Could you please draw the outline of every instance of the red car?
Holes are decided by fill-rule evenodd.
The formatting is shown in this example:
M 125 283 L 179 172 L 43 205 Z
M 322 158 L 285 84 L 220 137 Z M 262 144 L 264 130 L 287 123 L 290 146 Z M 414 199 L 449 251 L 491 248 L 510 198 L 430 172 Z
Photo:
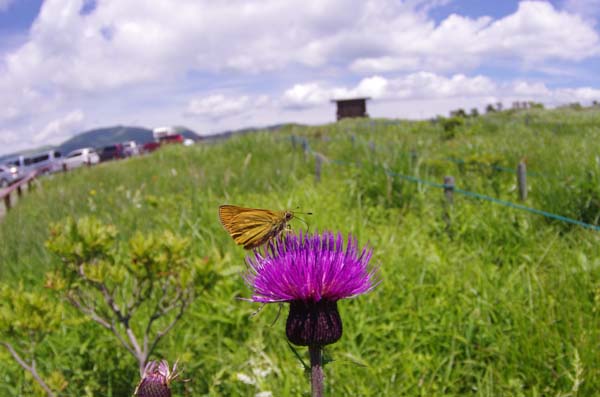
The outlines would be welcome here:
M 169 135 L 163 136 L 159 138 L 159 142 L 162 144 L 174 143 L 178 144 L 182 144 L 184 140 L 183 136 L 180 134 L 172 134 L 174 135 Z
M 167 135 L 159 137 L 157 141 L 149 142 L 145 143 L 142 147 L 143 152 L 146 153 L 153 152 L 161 146 L 165 144 L 183 144 L 184 138 L 181 134 L 174 134 L 172 135 Z
M 160 147 L 160 143 L 158 142 L 146 142 L 142 147 L 142 152 L 145 153 L 153 152 L 154 151 Z

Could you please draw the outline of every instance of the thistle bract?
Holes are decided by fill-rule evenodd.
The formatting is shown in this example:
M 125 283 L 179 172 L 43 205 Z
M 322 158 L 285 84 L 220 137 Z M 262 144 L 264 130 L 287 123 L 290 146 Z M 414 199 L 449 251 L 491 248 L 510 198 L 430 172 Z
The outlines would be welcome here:
M 170 383 L 178 377 L 177 368 L 177 363 L 175 363 L 172 370 L 170 370 L 167 360 L 162 360 L 161 362 L 151 361 L 146 365 L 142 378 L 135 390 L 134 396 L 141 397 L 171 397 Z

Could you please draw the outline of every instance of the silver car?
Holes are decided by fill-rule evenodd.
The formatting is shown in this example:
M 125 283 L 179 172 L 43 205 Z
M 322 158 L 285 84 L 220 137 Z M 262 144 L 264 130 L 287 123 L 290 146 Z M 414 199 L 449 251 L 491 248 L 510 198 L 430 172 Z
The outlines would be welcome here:
M 0 165 L 0 188 L 5 188 L 23 178 L 23 176 L 18 167 L 13 165 Z
M 125 157 L 137 156 L 140 155 L 140 148 L 136 142 L 132 140 L 133 141 L 126 141 L 122 143 L 123 151 Z
M 84 165 L 90 166 L 99 163 L 99 156 L 97 152 L 92 148 L 83 148 L 74 150 L 65 157 L 63 161 L 63 167 L 65 170 L 69 170 L 80 167 Z

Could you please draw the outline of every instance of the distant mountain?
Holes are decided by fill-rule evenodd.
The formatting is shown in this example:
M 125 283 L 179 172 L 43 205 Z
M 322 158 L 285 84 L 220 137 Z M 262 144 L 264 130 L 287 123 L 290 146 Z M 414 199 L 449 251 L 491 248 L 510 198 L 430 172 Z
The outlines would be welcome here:
M 242 135 L 262 131 L 276 132 L 283 128 L 296 126 L 303 127 L 304 125 L 296 123 L 282 123 L 264 127 L 249 127 L 235 130 L 231 130 L 225 131 L 219 133 L 208 135 L 203 135 L 198 138 L 202 141 L 206 140 L 210 141 L 230 138 L 231 136 L 238 135 Z
M 83 132 L 73 137 L 57 146 L 46 146 L 17 153 L 13 153 L 0 156 L 0 162 L 21 155 L 27 155 L 34 154 L 54 149 L 58 150 L 64 155 L 75 149 L 87 147 L 100 148 L 113 144 L 133 140 L 141 144 L 153 141 L 153 137 L 152 130 L 144 127 L 115 126 L 96 129 Z M 208 135 L 199 135 L 188 128 L 181 126 L 177 126 L 173 127 L 176 133 L 183 135 L 187 139 L 191 139 L 195 141 L 211 141 L 229 138 L 233 135 L 238 135 L 260 131 L 276 131 L 287 126 L 302 125 L 293 123 L 287 123 L 257 128 L 253 127 L 226 131 L 219 133 Z
M 141 127 L 116 126 L 91 130 L 78 134 L 60 145 L 57 149 L 64 154 L 79 148 L 88 147 L 100 148 L 109 145 L 126 141 L 133 140 L 141 144 L 153 141 L 153 137 L 152 130 Z M 185 127 L 175 127 L 176 132 L 183 135 L 187 139 L 191 139 L 195 140 L 199 139 L 198 135 L 193 131 Z

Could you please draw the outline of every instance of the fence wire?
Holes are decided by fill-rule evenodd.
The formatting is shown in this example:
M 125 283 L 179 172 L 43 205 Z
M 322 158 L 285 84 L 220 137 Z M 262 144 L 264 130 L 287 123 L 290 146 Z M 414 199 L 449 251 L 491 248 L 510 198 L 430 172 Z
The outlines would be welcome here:
M 449 189 L 458 194 L 473 198 L 490 202 L 507 207 L 512 208 L 559 221 L 568 223 L 596 231 L 600 231 L 600 226 L 598 226 L 560 215 L 541 210 L 516 203 L 500 199 L 490 196 L 462 189 L 455 186 L 446 184 L 429 181 L 424 179 L 409 175 L 398 173 L 382 167 L 384 172 L 389 176 L 396 177 L 412 182 L 436 188 Z M 292 135 L 291 139 L 294 144 L 297 141 L 301 142 L 302 147 L 304 151 L 314 156 L 321 155 L 311 149 L 309 142 L 305 138 Z M 351 162 L 334 159 L 328 159 L 328 162 L 341 166 L 354 166 L 361 167 L 363 163 L 357 162 Z M 516 171 L 510 170 L 514 173 Z

